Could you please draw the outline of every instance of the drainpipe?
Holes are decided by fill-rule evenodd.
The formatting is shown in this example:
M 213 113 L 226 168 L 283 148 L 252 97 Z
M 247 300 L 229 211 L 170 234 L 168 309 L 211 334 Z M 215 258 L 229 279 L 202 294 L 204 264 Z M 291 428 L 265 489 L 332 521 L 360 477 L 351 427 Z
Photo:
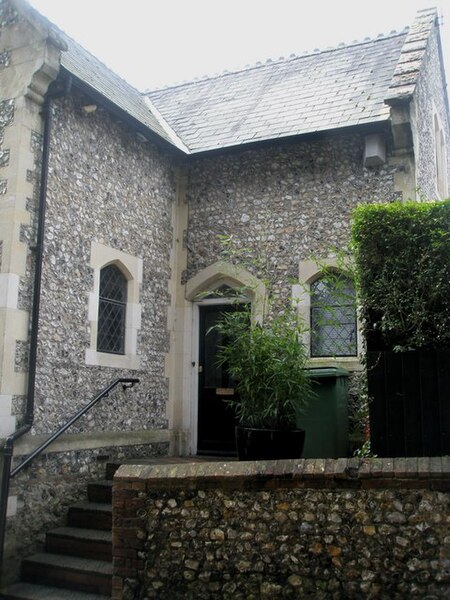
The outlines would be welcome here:
M 51 108 L 52 100 L 65 95 L 70 91 L 72 81 L 70 76 L 65 82 L 64 89 L 52 90 L 53 84 L 48 89 L 41 114 L 43 119 L 43 137 L 41 174 L 38 213 L 37 236 L 35 252 L 35 266 L 29 352 L 29 364 L 26 407 L 25 416 L 23 425 L 8 437 L 2 450 L 3 458 L 3 464 L 0 495 L 0 575 L 2 571 L 7 514 L 11 466 L 15 441 L 30 431 L 34 420 L 34 410 L 35 388 L 40 304 L 44 243 L 46 202 L 47 192 L 51 129 Z

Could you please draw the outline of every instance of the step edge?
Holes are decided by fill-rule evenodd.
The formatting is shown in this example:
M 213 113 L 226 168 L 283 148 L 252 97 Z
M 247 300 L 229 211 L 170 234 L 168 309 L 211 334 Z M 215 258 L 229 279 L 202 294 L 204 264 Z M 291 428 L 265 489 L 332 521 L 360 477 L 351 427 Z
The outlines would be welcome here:
M 112 503 L 84 502 L 86 503 L 80 503 L 73 505 L 69 506 L 68 510 L 69 512 L 78 511 L 85 512 L 108 513 L 112 513 Z
M 83 539 L 87 540 L 92 539 L 92 541 L 101 541 L 108 542 L 112 540 L 112 531 L 92 528 L 75 527 L 65 526 L 45 532 L 47 536 L 52 536 L 60 538 L 75 539 Z M 90 533 L 92 537 L 83 538 L 83 535 L 86 535 L 86 531 Z M 95 539 L 97 535 L 99 539 Z
M 94 596 L 96 600 L 110 600 L 110 596 L 101 595 L 89 592 L 85 592 L 71 589 L 72 588 L 63 588 L 22 581 L 18 581 L 0 590 L 0 594 L 6 595 L 6 594 L 10 595 L 18 592 L 26 595 L 34 590 L 44 592 L 48 590 L 66 590 L 72 593 L 79 595 L 80 600 Z M 78 600 L 75 596 L 73 600 Z M 19 588 L 18 590 L 14 588 Z
M 37 553 L 23 559 L 22 566 L 27 565 L 36 565 L 49 566 L 56 569 L 83 572 L 95 573 L 104 576 L 112 575 L 112 562 L 103 560 L 78 557 L 69 555 L 63 555 L 52 553 Z M 65 564 L 61 565 L 51 561 L 52 557 L 63 557 L 65 563 L 76 563 L 71 565 Z M 78 564 L 81 560 L 86 563 L 91 563 L 91 565 L 86 565 L 86 568 Z M 105 572 L 99 571 L 98 566 L 106 571 Z M 50 559 L 50 561 L 44 559 Z

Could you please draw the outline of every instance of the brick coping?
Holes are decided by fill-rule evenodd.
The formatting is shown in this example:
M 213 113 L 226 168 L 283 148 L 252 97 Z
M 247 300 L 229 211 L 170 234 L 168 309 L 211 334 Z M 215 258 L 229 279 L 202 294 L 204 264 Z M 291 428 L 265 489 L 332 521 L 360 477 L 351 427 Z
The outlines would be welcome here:
M 443 457 L 371 458 L 308 459 L 240 462 L 188 462 L 184 457 L 180 463 L 143 465 L 122 465 L 114 476 L 114 488 L 118 489 L 127 487 L 142 488 L 174 489 L 180 487 L 220 487 L 233 488 L 287 486 L 292 487 L 350 487 L 354 488 L 387 487 L 414 487 L 450 490 L 450 456 Z

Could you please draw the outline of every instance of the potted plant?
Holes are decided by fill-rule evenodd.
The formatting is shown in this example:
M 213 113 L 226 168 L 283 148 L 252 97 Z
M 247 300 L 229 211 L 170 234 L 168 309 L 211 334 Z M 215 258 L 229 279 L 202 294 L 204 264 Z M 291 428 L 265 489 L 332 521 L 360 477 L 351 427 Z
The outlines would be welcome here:
M 297 458 L 302 455 L 305 436 L 304 430 L 297 427 L 299 415 L 312 396 L 311 383 L 305 368 L 308 354 L 302 340 L 302 328 L 295 310 L 287 309 L 267 319 L 263 324 L 252 321 L 250 304 L 243 309 L 225 313 L 216 327 L 227 341 L 219 350 L 219 360 L 228 370 L 235 383 L 237 395 L 228 401 L 235 411 L 237 421 L 236 436 L 238 459 L 243 460 Z

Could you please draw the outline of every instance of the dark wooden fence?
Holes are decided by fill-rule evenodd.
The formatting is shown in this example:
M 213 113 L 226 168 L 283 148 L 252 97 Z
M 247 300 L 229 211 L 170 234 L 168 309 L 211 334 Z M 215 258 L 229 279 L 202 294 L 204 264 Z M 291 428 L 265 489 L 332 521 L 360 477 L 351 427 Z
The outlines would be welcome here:
M 369 405 L 372 452 L 381 457 L 418 456 L 441 456 L 450 454 L 450 351 L 418 352 L 369 351 L 367 355 Z

